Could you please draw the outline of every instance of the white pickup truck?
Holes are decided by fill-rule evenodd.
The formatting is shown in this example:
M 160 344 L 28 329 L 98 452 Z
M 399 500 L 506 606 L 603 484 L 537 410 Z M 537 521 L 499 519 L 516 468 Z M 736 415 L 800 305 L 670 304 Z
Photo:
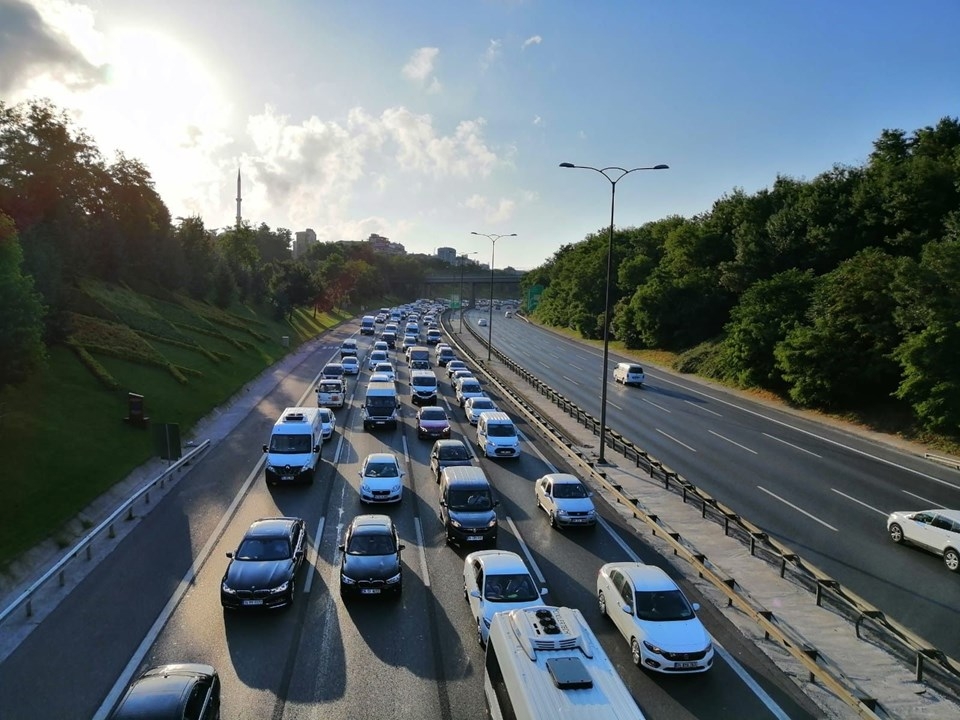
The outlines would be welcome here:
M 343 384 L 340 380 L 332 379 L 321 379 L 316 389 L 318 407 L 339 408 L 344 406 L 345 400 L 345 394 Z

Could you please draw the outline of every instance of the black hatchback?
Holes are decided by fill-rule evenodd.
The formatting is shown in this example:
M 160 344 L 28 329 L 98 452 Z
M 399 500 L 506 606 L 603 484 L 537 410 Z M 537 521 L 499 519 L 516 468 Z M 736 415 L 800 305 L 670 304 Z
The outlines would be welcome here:
M 110 716 L 111 720 L 139 720 L 143 718 L 154 720 L 217 720 L 220 716 L 220 681 L 213 667 L 205 664 L 184 663 L 159 666 L 147 670 L 127 691 L 114 713 Z

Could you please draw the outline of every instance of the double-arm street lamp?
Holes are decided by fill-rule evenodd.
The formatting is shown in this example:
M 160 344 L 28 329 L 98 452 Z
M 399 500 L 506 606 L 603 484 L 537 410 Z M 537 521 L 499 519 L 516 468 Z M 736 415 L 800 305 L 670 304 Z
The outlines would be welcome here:
M 495 243 L 501 238 L 506 237 L 516 237 L 516 233 L 506 234 L 488 234 L 471 231 L 471 234 L 486 237 L 492 241 L 492 247 L 490 269 L 490 290 L 488 328 L 488 356 L 487 360 L 490 361 L 492 357 L 492 322 L 494 271 Z
M 460 253 L 458 256 L 461 268 L 460 278 L 459 301 L 460 306 L 459 319 L 459 328 L 458 332 L 462 334 L 463 314 L 464 310 L 463 297 L 463 285 L 465 261 L 468 256 L 477 254 L 477 252 Z
M 629 169 L 618 167 L 597 168 L 589 166 L 581 166 L 566 162 L 559 164 L 561 168 L 585 169 L 594 171 L 602 175 L 611 183 L 611 203 L 606 275 L 603 346 L 601 397 L 600 438 L 599 463 L 605 463 L 605 441 L 607 398 L 607 371 L 609 352 L 609 341 L 611 288 L 614 223 L 615 191 L 617 182 L 630 173 L 643 170 L 660 170 L 669 169 L 669 165 L 659 164 L 654 166 Z

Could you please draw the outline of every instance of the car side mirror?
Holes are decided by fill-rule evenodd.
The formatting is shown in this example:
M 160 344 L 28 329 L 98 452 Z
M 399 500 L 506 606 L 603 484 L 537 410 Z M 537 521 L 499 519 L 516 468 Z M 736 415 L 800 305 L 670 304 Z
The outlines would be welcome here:
M 234 557 L 234 553 L 232 552 L 227 552 L 225 553 L 226 557 L 233 559 L 232 558 Z
M 363 473 L 362 470 L 357 472 L 358 476 L 363 477 Z
M 321 451 L 321 446 L 318 444 L 314 446 L 313 451 L 313 452 L 318 453 Z
M 500 501 L 499 500 L 495 500 L 493 504 L 494 506 L 498 506 L 500 505 Z
M 439 505 L 442 507 L 446 507 L 446 501 L 442 499 L 439 500 Z
M 692 603 L 692 607 L 695 612 L 698 612 L 700 609 L 700 603 L 694 602 L 696 603 Z
M 621 606 L 624 613 L 628 614 L 632 616 L 633 614 L 633 610 L 631 606 L 627 604 L 625 604 Z
M 399 544 L 398 547 L 398 552 L 399 552 L 405 549 L 406 545 L 404 544 Z
M 341 552 L 345 552 L 345 545 L 343 544 L 341 544 L 337 546 L 339 551 Z
M 481 598 L 481 593 L 476 589 L 470 591 L 470 595 L 475 598 Z
M 294 554 L 294 558 L 298 559 L 302 558 L 304 555 L 304 551 L 302 550 L 297 550 Z
M 268 452 L 268 448 L 266 444 L 265 443 L 262 447 L 263 452 L 266 453 Z

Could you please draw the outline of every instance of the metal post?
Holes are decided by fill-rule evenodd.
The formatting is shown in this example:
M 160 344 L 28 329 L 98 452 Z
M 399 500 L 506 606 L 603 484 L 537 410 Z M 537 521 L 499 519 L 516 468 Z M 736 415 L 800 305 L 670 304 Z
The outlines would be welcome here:
M 505 237 L 516 237 L 516 233 L 506 234 L 487 234 L 471 231 L 471 234 L 486 237 L 492 241 L 492 247 L 490 269 L 490 290 L 488 314 L 488 361 L 492 360 L 492 321 L 494 270 L 495 244 L 498 239 Z

